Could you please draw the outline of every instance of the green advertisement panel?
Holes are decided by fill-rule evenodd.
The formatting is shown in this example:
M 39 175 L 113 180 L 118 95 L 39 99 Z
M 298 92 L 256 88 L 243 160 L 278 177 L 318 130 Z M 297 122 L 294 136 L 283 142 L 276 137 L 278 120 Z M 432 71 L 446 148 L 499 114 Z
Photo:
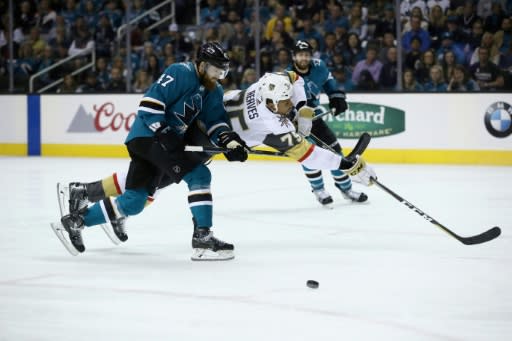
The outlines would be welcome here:
M 363 132 L 367 132 L 373 137 L 378 137 L 394 135 L 405 131 L 405 111 L 392 107 L 382 105 L 365 103 L 350 102 L 348 110 L 335 117 L 331 115 L 326 116 L 325 121 L 338 138 L 349 139 L 357 139 Z M 328 106 L 324 106 L 328 111 Z

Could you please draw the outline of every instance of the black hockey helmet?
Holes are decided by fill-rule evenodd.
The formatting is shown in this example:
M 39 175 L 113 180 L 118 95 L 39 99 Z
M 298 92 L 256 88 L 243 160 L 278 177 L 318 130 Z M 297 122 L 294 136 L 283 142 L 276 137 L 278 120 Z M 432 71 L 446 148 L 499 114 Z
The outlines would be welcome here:
M 196 59 L 196 63 L 205 62 L 224 70 L 229 70 L 229 64 L 230 60 L 226 52 L 221 45 L 217 42 L 209 42 L 204 44 L 198 49 Z
M 298 40 L 294 46 L 293 49 L 293 53 L 295 54 L 301 52 L 308 52 L 311 54 L 313 54 L 313 49 L 312 45 L 308 42 L 304 40 Z

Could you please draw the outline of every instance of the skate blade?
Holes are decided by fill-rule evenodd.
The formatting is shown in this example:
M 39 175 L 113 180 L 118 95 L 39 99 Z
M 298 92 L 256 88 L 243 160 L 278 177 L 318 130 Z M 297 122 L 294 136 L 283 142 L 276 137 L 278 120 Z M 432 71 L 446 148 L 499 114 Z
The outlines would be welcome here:
M 194 261 L 224 261 L 234 259 L 235 255 L 233 250 L 220 250 L 215 252 L 208 249 L 204 249 L 194 248 L 192 253 L 191 260 Z
M 118 245 L 122 243 L 122 242 L 116 235 L 112 228 L 111 224 L 107 223 L 100 225 L 103 230 L 112 242 L 113 244 Z
M 68 204 L 69 200 L 69 188 L 61 183 L 57 183 L 57 195 L 58 201 L 61 217 L 66 215 L 69 214 Z
M 333 203 L 331 202 L 332 203 L 322 204 L 322 208 L 329 210 L 332 210 L 334 207 Z
M 80 253 L 71 243 L 65 234 L 67 234 L 67 233 L 63 226 L 59 223 L 50 223 L 52 229 L 58 238 L 71 255 L 76 256 Z

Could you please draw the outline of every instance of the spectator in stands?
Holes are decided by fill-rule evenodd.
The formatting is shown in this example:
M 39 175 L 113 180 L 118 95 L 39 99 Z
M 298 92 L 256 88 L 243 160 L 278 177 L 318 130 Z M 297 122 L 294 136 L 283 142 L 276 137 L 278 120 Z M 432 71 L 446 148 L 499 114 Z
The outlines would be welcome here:
M 429 23 L 428 31 L 431 39 L 431 48 L 438 49 L 440 45 L 442 33 L 446 30 L 446 22 L 447 18 L 444 14 L 441 6 L 436 5 L 431 8 L 430 12 Z
M 411 12 L 410 16 L 406 18 L 405 22 L 401 21 L 403 22 L 403 26 L 402 33 L 406 32 L 411 30 L 411 18 L 413 17 L 417 17 L 421 18 L 420 27 L 424 30 L 428 32 L 429 25 L 428 18 L 428 17 L 423 16 L 423 13 L 419 7 L 414 7 Z
M 169 25 L 169 32 L 170 42 L 173 46 L 174 50 L 174 54 L 177 61 L 182 62 L 188 60 L 191 55 L 195 50 L 193 45 L 189 38 L 183 35 L 179 29 L 177 24 L 173 23 L 173 24 Z
M 347 48 L 343 52 L 345 61 L 349 66 L 354 67 L 359 61 L 363 60 L 365 55 L 360 43 L 359 36 L 355 33 L 349 33 L 347 39 Z
M 355 2 L 350 9 L 350 13 L 348 18 L 349 24 L 349 32 L 353 32 L 358 34 L 360 41 L 366 41 L 368 37 L 368 25 L 366 20 L 363 16 L 362 7 L 359 3 Z
M 272 54 L 268 51 L 263 51 L 262 49 L 260 56 L 260 70 L 261 74 L 263 74 L 267 72 L 272 72 L 273 68 L 273 63 Z
M 93 50 L 95 45 L 93 40 L 89 33 L 87 29 L 80 29 L 77 34 L 77 37 L 72 41 L 68 51 L 69 56 L 73 56 L 82 54 L 87 53 Z
M 452 52 L 455 57 L 457 63 L 462 64 L 465 62 L 465 58 L 463 50 L 459 46 L 454 43 L 453 36 L 451 32 L 444 32 L 442 36 L 441 44 L 440 48 L 436 52 L 436 58 L 440 61 L 444 60 L 444 55 L 448 52 Z
M 335 33 L 331 32 L 327 32 L 324 36 L 325 47 L 323 51 L 321 51 L 320 59 L 322 59 L 327 65 L 332 64 L 332 59 L 335 54 L 341 50 L 337 47 L 336 42 L 336 37 Z
M 392 47 L 387 50 L 387 61 L 383 64 L 378 81 L 381 89 L 388 90 L 392 90 L 396 88 L 397 80 L 397 51 L 396 47 Z
M 139 69 L 136 73 L 135 80 L 132 86 L 132 91 L 136 92 L 137 93 L 142 93 L 146 92 L 146 91 L 152 83 L 152 81 L 147 71 L 143 69 Z
M 403 80 L 402 85 L 403 91 L 412 91 L 419 92 L 424 90 L 422 85 L 416 80 L 414 70 L 410 69 L 405 69 L 403 73 Z
M 447 85 L 444 79 L 443 72 L 441 66 L 437 65 L 433 65 L 430 69 L 430 80 L 424 84 L 424 89 L 425 91 L 436 92 L 445 92 L 447 89 Z
M 95 35 L 94 34 L 99 22 L 99 18 L 98 9 L 95 4 L 93 0 L 88 0 L 83 4 L 83 8 L 80 12 L 84 19 L 86 26 L 89 27 L 91 34 Z
M 106 58 L 104 57 L 100 57 L 96 59 L 96 72 L 98 80 L 102 88 L 106 88 L 110 78 L 110 74 L 108 71 L 108 63 Z
M 23 78 L 27 78 L 34 73 L 37 68 L 37 60 L 33 53 L 32 43 L 28 42 L 24 42 L 20 47 L 18 55 L 18 59 L 15 62 L 14 72 L 18 77 Z
M 122 92 L 126 92 L 126 81 L 124 77 L 123 78 L 122 70 L 118 67 L 112 67 L 110 74 L 110 78 L 108 83 L 107 84 L 105 90 L 108 92 L 118 93 Z
M 157 80 L 160 76 L 162 71 L 161 69 L 160 62 L 156 54 L 154 54 L 149 56 L 148 63 L 148 67 L 147 65 L 146 70 L 148 73 L 153 82 Z
M 345 92 L 352 91 L 355 87 L 351 79 L 350 73 L 346 67 L 340 66 L 342 67 L 337 67 L 332 70 L 332 75 L 336 82 L 336 89 Z
M 324 33 L 334 33 L 337 27 L 341 27 L 348 31 L 350 27 L 348 20 L 343 14 L 343 6 L 339 3 L 335 3 L 329 8 L 328 15 L 324 23 Z
M 14 24 L 16 28 L 21 28 L 24 35 L 28 35 L 31 28 L 35 26 L 37 22 L 35 15 L 35 8 L 33 8 L 31 2 L 27 1 L 23 1 L 19 3 L 19 10 L 15 16 L 14 20 Z
M 355 67 L 352 74 L 352 81 L 357 87 L 361 81 L 361 74 L 365 69 L 369 72 L 374 82 L 377 82 L 379 79 L 381 71 L 383 65 L 377 58 L 377 49 L 373 46 L 368 46 L 366 53 L 366 58 L 358 62 Z
M 384 9 L 383 16 L 380 12 L 376 23 L 374 35 L 375 38 L 381 38 L 387 32 L 396 32 L 396 21 L 393 4 L 387 4 Z
M 450 0 L 428 0 L 426 4 L 427 6 L 428 11 L 431 13 L 434 7 L 438 6 L 442 11 L 442 13 L 446 13 L 450 5 Z
M 440 64 L 443 70 L 443 75 L 445 79 L 450 79 L 453 73 L 453 70 L 456 64 L 455 54 L 451 51 L 447 51 L 444 55 L 442 60 Z
M 479 86 L 482 91 L 494 91 L 502 89 L 504 86 L 504 78 L 500 69 L 490 59 L 490 52 L 488 47 L 480 46 L 478 50 L 479 56 L 479 62 L 475 63 L 470 66 L 470 73 L 472 76 L 472 78 L 476 80 Z
M 421 17 L 416 15 L 411 17 L 410 21 L 411 25 L 411 30 L 403 34 L 402 39 L 402 44 L 403 48 L 406 53 L 411 50 L 411 41 L 413 37 L 419 37 L 422 43 L 420 51 L 425 52 L 430 46 L 431 41 L 429 33 L 425 30 L 420 27 L 421 23 Z
M 244 90 L 257 81 L 258 78 L 255 70 L 251 68 L 247 68 L 243 73 L 239 89 Z
M 221 24 L 220 17 L 222 10 L 222 5 L 218 4 L 217 0 L 207 0 L 207 6 L 200 10 L 200 15 L 201 25 L 206 25 L 209 27 L 217 26 Z
M 496 44 L 496 48 L 497 47 L 500 53 L 505 53 L 509 50 L 512 43 L 512 17 L 502 19 L 501 28 L 494 36 Z
M 273 69 L 274 72 L 281 72 L 285 70 L 289 65 L 291 61 L 291 57 L 288 48 L 282 48 L 277 51 L 277 58 L 276 63 Z
M 108 0 L 105 4 L 104 9 L 98 14 L 102 15 L 106 15 L 109 19 L 111 23 L 113 30 L 116 31 L 122 23 L 123 16 L 121 11 L 118 7 L 117 1 L 113 0 Z
M 400 6 L 400 12 L 401 16 L 406 17 L 410 17 L 412 13 L 413 8 L 418 7 L 419 7 L 422 13 L 422 17 L 427 17 L 428 13 L 425 1 L 423 0 L 402 0 Z
M 244 14 L 244 10 L 246 6 L 246 4 L 245 0 L 226 0 L 222 8 L 220 18 L 221 16 L 221 22 L 225 22 L 229 20 L 228 19 L 229 13 L 234 12 L 237 16 L 238 17 L 237 21 L 241 20 Z
M 496 33 L 501 27 L 501 23 L 506 16 L 504 11 L 504 7 L 501 2 L 497 1 L 493 1 L 491 8 L 491 14 L 484 19 L 484 30 L 489 32 Z
M 418 69 L 419 66 L 421 62 L 422 54 L 421 49 L 420 51 L 421 45 L 421 39 L 418 37 L 414 37 L 411 42 L 411 50 L 405 55 L 404 64 L 405 68 L 408 68 L 414 70 Z
M 40 29 L 36 26 L 35 26 L 30 29 L 30 33 L 26 42 L 27 42 L 33 45 L 32 46 L 33 52 L 36 57 L 40 57 L 41 56 L 46 45 L 46 41 L 41 38 L 40 33 Z
M 49 67 L 55 63 L 54 52 L 52 46 L 46 45 L 44 49 L 43 53 L 39 61 L 36 72 L 38 72 Z M 54 79 L 54 72 L 49 72 L 43 73 L 40 77 L 36 78 L 39 84 L 36 84 L 36 89 L 49 84 L 56 79 Z
M 420 60 L 416 67 L 416 73 L 415 78 L 422 84 L 428 82 L 430 78 L 430 71 L 431 67 L 437 64 L 437 61 L 433 50 L 424 51 Z
M 66 0 L 65 3 L 65 7 L 60 11 L 59 16 L 62 16 L 65 22 L 67 27 L 71 27 L 73 26 L 76 19 L 79 15 L 75 0 Z
M 305 18 L 303 21 L 303 25 L 302 29 L 296 36 L 296 40 L 303 40 L 308 41 L 312 38 L 316 39 L 319 45 L 319 49 L 322 50 L 324 49 L 324 44 L 322 35 L 313 27 L 313 23 L 311 18 Z
M 96 73 L 92 70 L 90 70 L 86 72 L 84 83 L 79 85 L 76 89 L 75 93 L 96 93 L 104 91 L 99 82 Z
M 277 23 L 280 22 L 282 26 L 281 30 L 288 32 L 289 34 L 293 32 L 293 24 L 292 20 L 290 16 L 286 15 L 286 10 L 284 6 L 280 4 L 276 4 L 274 12 L 274 16 L 266 23 L 264 38 L 268 40 L 272 40 L 271 39 Z
M 97 57 L 104 57 L 111 58 L 113 50 L 113 46 L 116 36 L 116 35 L 107 16 L 102 14 L 99 19 L 98 25 L 96 28 L 94 36 L 95 40 L 95 46 Z
M 383 36 L 381 41 L 380 42 L 380 46 L 378 58 L 384 64 L 387 60 L 387 53 L 390 48 L 392 48 L 396 47 L 395 38 L 395 36 L 393 32 L 385 32 Z
M 68 74 L 64 76 L 63 81 L 56 91 L 58 93 L 75 93 L 77 88 L 74 78 L 73 74 Z
M 41 0 L 36 14 L 36 25 L 40 28 L 42 35 L 47 35 L 55 25 L 56 21 L 57 14 L 52 8 L 49 0 Z
M 444 33 L 450 33 L 454 44 L 461 49 L 463 49 L 464 45 L 467 40 L 467 33 L 466 35 L 462 29 L 461 29 L 459 25 L 460 19 L 457 15 L 451 15 L 447 17 L 446 25 L 447 29 Z
M 304 1 L 295 1 L 291 8 L 292 10 L 292 19 L 294 19 L 294 25 L 296 30 L 302 28 L 302 21 L 307 18 L 312 18 L 314 22 L 319 22 L 323 21 L 325 12 L 324 6 L 328 6 L 329 8 L 327 12 L 331 13 L 337 10 L 331 8 L 334 4 L 327 3 L 323 3 L 317 0 L 306 0 Z
M 470 34 L 473 28 L 474 23 L 478 21 L 482 21 L 482 19 L 477 15 L 475 3 L 471 0 L 467 0 L 464 5 L 461 16 L 460 21 L 460 29 L 464 32 L 466 36 Z
M 466 44 L 464 47 L 465 59 L 465 64 L 469 64 L 469 62 L 476 48 L 481 44 L 482 38 L 484 32 L 483 30 L 483 26 L 482 22 L 478 20 L 474 22 L 472 28 L 471 32 L 467 35 Z
M 447 87 L 447 91 L 458 91 L 462 92 L 473 91 L 479 91 L 480 89 L 477 83 L 469 77 L 468 73 L 465 67 L 460 64 L 456 64 L 453 69 L 450 79 L 449 83 Z
M 494 36 L 491 32 L 485 32 L 482 36 L 481 42 L 479 47 L 474 50 L 472 55 L 470 59 L 469 65 L 473 65 L 479 61 L 479 50 L 481 46 L 486 47 L 490 52 L 490 60 L 496 65 L 499 61 L 499 50 L 497 46 L 495 41 Z

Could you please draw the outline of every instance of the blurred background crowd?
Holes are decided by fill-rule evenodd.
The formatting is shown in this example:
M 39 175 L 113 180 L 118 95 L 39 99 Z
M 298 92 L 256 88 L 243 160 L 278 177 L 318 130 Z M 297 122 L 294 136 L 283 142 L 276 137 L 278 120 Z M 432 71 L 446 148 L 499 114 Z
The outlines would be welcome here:
M 14 2 L 12 26 L 9 21 L 9 1 L 0 0 L 0 92 L 30 92 L 29 78 L 61 60 L 74 56 L 68 61 L 34 78 L 34 91 L 50 86 L 44 93 L 144 92 L 170 63 L 193 60 L 197 47 L 207 41 L 218 41 L 229 51 L 232 69 L 223 83 L 225 89 L 246 88 L 265 72 L 284 70 L 292 61 L 291 49 L 297 40 L 307 40 L 315 49 L 313 57 L 323 60 L 332 73 L 341 91 L 512 91 L 512 0 L 376 0 L 372 1 L 314 0 L 260 0 L 257 14 L 254 0 L 236 0 L 170 1 L 172 5 L 151 9 L 162 4 L 157 0 L 23 0 Z M 148 11 L 152 10 L 127 28 L 125 24 Z M 170 19 L 153 27 L 171 13 Z M 9 77 L 13 74 L 14 90 Z M 397 35 L 397 16 L 400 30 Z

